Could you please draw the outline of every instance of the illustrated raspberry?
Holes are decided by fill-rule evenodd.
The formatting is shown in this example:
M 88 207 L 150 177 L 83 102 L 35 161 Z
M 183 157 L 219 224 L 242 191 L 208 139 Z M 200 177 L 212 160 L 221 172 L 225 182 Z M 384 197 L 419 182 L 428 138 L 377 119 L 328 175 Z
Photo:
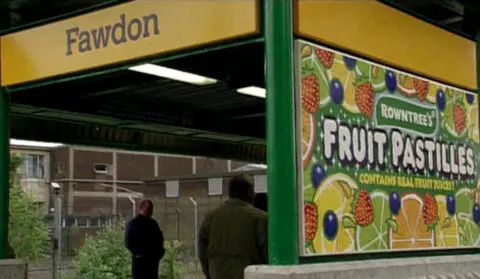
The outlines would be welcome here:
M 462 133 L 466 126 L 466 115 L 465 111 L 460 105 L 456 104 L 454 105 L 453 114 L 453 118 L 455 131 L 459 134 Z
M 428 81 L 423 80 L 421 79 L 413 78 L 413 84 L 419 100 L 421 102 L 425 99 L 428 93 L 428 89 L 429 85 Z
M 370 118 L 373 114 L 374 102 L 373 85 L 369 82 L 359 84 L 356 88 L 355 93 L 355 100 L 357 105 L 359 109 L 366 117 Z
M 316 76 L 312 74 L 311 74 L 302 78 L 302 105 L 305 110 L 311 113 L 315 113 L 317 111 L 320 95 L 320 90 Z
M 321 62 L 325 67 L 325 68 L 330 69 L 332 66 L 334 61 L 334 57 L 335 55 L 333 52 L 319 48 L 316 48 L 315 51 L 316 56 L 318 57 Z
M 359 194 L 357 200 L 354 207 L 354 214 L 356 223 L 361 226 L 366 226 L 372 223 L 374 218 L 373 213 L 373 207 L 371 199 L 367 190 L 363 189 L 359 191 Z
M 424 202 L 422 210 L 423 216 L 424 221 L 427 226 L 435 223 L 437 219 L 438 215 L 438 205 L 436 200 L 431 194 L 427 192 L 424 197 L 423 202 Z
M 305 237 L 306 241 L 312 241 L 314 238 L 317 231 L 318 214 L 317 207 L 315 204 L 311 203 L 306 203 L 304 206 L 304 217 Z

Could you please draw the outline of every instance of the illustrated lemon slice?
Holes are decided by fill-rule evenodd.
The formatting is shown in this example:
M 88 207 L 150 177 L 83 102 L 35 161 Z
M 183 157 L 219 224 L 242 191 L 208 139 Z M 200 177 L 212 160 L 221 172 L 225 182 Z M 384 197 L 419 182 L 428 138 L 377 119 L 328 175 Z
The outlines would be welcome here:
M 354 232 L 353 228 L 344 228 L 341 221 L 343 217 L 351 211 L 352 202 L 354 197 L 354 192 L 357 187 L 356 182 L 350 177 L 342 173 L 337 173 L 327 177 L 320 185 L 314 197 L 314 202 L 318 208 L 318 229 L 314 239 L 313 240 L 313 247 L 316 253 L 341 253 L 354 251 Z M 326 213 L 332 212 L 336 215 L 338 222 L 338 232 L 333 239 L 328 237 L 324 233 L 324 228 L 323 219 Z
M 474 203 L 474 195 L 472 195 L 472 190 L 468 188 L 462 188 L 455 194 L 456 200 L 456 211 L 458 215 L 458 226 L 460 238 L 460 242 L 462 246 L 476 246 L 480 244 L 480 229 L 478 225 L 473 222 L 472 215 L 472 210 Z
M 398 89 L 405 95 L 409 97 L 415 95 L 416 93 L 415 87 L 414 86 L 413 77 L 412 77 L 408 75 L 399 73 L 397 76 L 397 81 Z
M 435 83 L 430 83 L 428 88 L 428 92 L 426 98 L 426 100 L 430 103 L 435 104 L 436 102 L 436 96 L 438 89 L 442 88 L 437 84 Z
M 439 219 L 435 227 L 435 247 L 459 247 L 460 241 L 460 237 L 458 233 L 458 222 L 456 216 L 449 216 L 447 210 L 447 201 L 446 197 L 442 195 L 443 196 L 436 196 L 438 207 L 438 217 Z
M 390 217 L 389 202 L 389 197 L 384 191 L 375 191 L 370 195 L 373 208 L 373 214 L 374 218 L 372 224 L 364 227 L 360 226 L 357 227 L 355 237 L 358 251 L 371 251 L 388 250 L 389 248 L 388 236 L 389 228 L 387 221 Z
M 312 184 L 312 180 L 308 178 L 311 176 L 311 175 L 314 162 L 311 159 L 305 166 L 304 164 L 304 168 L 303 175 L 304 173 L 303 186 L 303 196 L 304 200 L 308 202 L 312 202 L 315 194 L 316 188 L 314 188 Z
M 314 117 L 313 115 L 302 109 L 302 125 L 301 123 L 302 131 L 302 138 L 301 136 L 302 144 L 302 161 L 304 166 L 306 166 L 311 157 L 313 151 L 315 139 L 315 133 L 316 129 Z
M 386 70 L 382 67 L 376 65 L 370 64 L 369 67 L 369 80 L 371 83 L 374 90 L 374 92 L 381 92 L 385 90 L 386 89 L 385 78 L 386 74 Z
M 416 194 L 408 194 L 401 198 L 401 208 L 399 214 L 395 218 L 398 227 L 395 233 L 392 228 L 390 231 L 390 245 L 391 249 L 398 250 L 417 248 L 429 248 L 434 247 L 434 234 L 433 230 L 429 230 L 423 220 L 422 212 L 423 200 Z
M 356 68 L 349 70 L 346 66 L 343 59 L 342 55 L 338 54 L 335 54 L 334 62 L 330 70 L 327 71 L 329 80 L 336 78 L 342 83 L 344 91 L 344 97 L 342 105 L 345 109 L 352 113 L 361 113 L 356 103 L 355 96 L 355 88 Z

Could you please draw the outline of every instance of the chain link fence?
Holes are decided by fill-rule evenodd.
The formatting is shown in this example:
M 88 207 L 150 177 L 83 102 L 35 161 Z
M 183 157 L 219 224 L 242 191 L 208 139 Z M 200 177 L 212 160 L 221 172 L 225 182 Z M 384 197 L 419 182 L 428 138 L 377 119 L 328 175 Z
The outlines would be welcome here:
M 154 196 L 143 196 L 152 200 L 155 206 L 154 217 L 160 225 L 166 241 L 171 246 L 177 245 L 175 256 L 176 263 L 181 266 L 182 278 L 202 278 L 201 269 L 196 253 L 196 236 L 198 228 L 207 212 L 224 202 L 226 198 L 219 196 L 196 198 L 190 197 L 168 198 L 161 198 Z M 77 250 L 81 247 L 86 236 L 94 235 L 103 228 L 112 225 L 118 217 L 127 222 L 136 215 L 135 208 L 140 199 L 118 199 L 116 212 L 114 213 L 111 198 L 98 198 L 88 201 L 77 201 L 72 205 L 62 203 L 62 233 L 59 242 L 60 260 L 58 267 L 59 275 L 63 271 L 67 272 L 74 269 L 72 260 Z M 52 263 L 50 258 L 42 262 L 30 265 L 30 278 L 37 279 L 51 278 Z M 49 226 L 53 237 L 53 219 L 51 215 L 45 219 Z M 46 251 L 52 251 L 52 243 L 46 243 Z
M 223 179 L 213 195 L 209 183 L 209 177 L 199 178 L 179 179 L 180 193 L 177 197 L 166 197 L 168 193 L 165 181 L 160 180 L 153 185 L 148 186 L 136 184 L 119 183 L 114 187 L 104 181 L 89 182 L 85 181 L 63 182 L 62 189 L 74 188 L 74 194 L 66 192 L 62 193 L 62 201 L 61 236 L 59 241 L 60 261 L 58 267 L 59 272 L 73 270 L 72 260 L 77 250 L 81 248 L 86 236 L 94 235 L 105 227 L 109 226 L 119 218 L 127 222 L 136 215 L 136 208 L 139 201 L 145 198 L 151 199 L 155 207 L 153 218 L 157 220 L 163 232 L 167 245 L 172 246 L 176 245 L 174 260 L 181 268 L 182 273 L 180 279 L 203 278 L 197 256 L 196 239 L 198 229 L 206 214 L 211 210 L 218 207 L 227 200 L 226 186 L 229 179 Z M 31 274 L 30 279 L 46 279 L 51 277 L 52 263 L 48 260 L 44 263 L 31 265 Z M 47 218 L 46 221 L 53 230 L 53 218 Z M 73 187 L 66 187 L 69 183 L 74 184 Z

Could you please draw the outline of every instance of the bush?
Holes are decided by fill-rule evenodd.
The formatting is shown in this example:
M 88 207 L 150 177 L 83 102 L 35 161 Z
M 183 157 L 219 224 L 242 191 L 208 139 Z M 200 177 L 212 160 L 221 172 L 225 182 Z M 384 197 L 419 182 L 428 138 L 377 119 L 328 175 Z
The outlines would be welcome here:
M 95 235 L 86 237 L 82 246 L 77 252 L 77 254 L 74 258 L 74 263 L 78 277 L 86 279 L 102 278 L 107 279 L 127 279 L 131 277 L 130 267 L 131 261 L 129 251 L 124 247 L 123 236 L 124 222 L 117 221 L 113 226 L 104 228 Z
M 124 221 L 117 221 L 110 227 L 103 228 L 95 236 L 87 236 L 82 247 L 78 250 L 73 262 L 75 267 L 75 278 L 90 279 L 127 279 L 131 278 L 131 257 L 124 245 Z M 169 279 L 182 279 L 181 275 L 184 270 L 183 264 L 177 263 L 176 258 L 178 249 L 182 246 L 176 241 L 172 245 L 168 242 L 165 243 L 166 252 L 159 269 L 160 278 Z
M 48 231 L 48 227 L 44 221 L 44 213 L 42 209 L 34 203 L 33 199 L 23 190 L 19 183 L 16 171 L 21 161 L 19 158 L 14 156 L 11 161 L 10 200 L 9 207 L 10 211 L 9 224 L 9 242 L 15 252 L 17 258 L 33 261 L 41 259 L 45 257 L 45 243 L 49 240 Z

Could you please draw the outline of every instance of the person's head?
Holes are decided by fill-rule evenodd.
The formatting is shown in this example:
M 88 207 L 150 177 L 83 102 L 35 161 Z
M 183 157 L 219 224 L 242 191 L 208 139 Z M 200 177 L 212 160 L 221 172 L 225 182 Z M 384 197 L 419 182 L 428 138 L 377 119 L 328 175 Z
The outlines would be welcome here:
M 238 199 L 242 200 L 246 202 L 251 203 L 253 202 L 254 188 L 253 182 L 251 178 L 247 175 L 239 175 L 232 178 L 229 184 L 229 189 L 228 187 L 229 194 L 229 198 Z
M 267 194 L 265 193 L 257 193 L 254 198 L 253 204 L 254 206 L 255 207 L 266 212 L 268 207 Z
M 153 210 L 154 206 L 152 201 L 148 199 L 145 199 L 141 201 L 138 206 L 138 212 L 139 214 L 147 217 L 151 217 L 153 213 Z

